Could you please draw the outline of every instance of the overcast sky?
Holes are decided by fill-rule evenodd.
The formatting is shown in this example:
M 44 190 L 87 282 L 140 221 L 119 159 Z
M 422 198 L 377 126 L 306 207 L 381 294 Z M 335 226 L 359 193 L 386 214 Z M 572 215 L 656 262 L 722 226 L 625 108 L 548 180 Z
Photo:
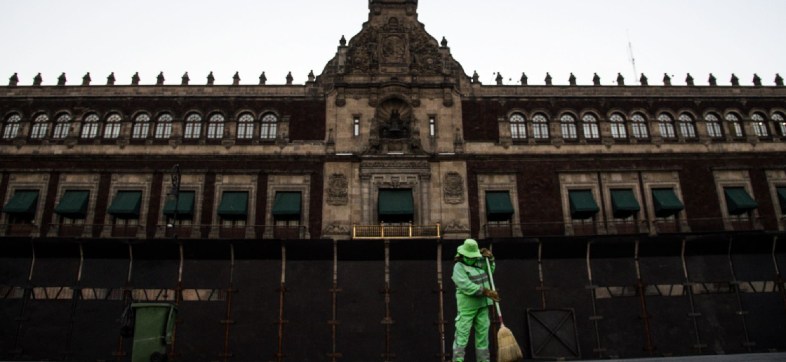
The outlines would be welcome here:
M 30 85 L 35 74 L 41 71 L 45 84 L 55 84 L 60 73 L 66 72 L 69 85 L 79 85 L 85 72 L 90 72 L 94 84 L 105 84 L 107 75 L 114 71 L 118 84 L 129 84 L 133 72 L 139 72 L 143 84 L 153 84 L 158 73 L 164 71 L 167 84 L 179 84 L 183 73 L 188 71 L 192 84 L 204 84 L 206 75 L 213 70 L 217 84 L 229 84 L 234 73 L 239 70 L 242 84 L 257 84 L 260 73 L 265 70 L 269 84 L 283 84 L 290 70 L 296 83 L 303 84 L 310 70 L 320 75 L 327 61 L 333 57 L 342 34 L 348 39 L 357 34 L 368 17 L 368 0 L 22 0 L 0 0 L 0 84 L 5 85 L 12 74 L 18 72 L 21 85 Z M 629 85 L 635 83 L 628 45 L 631 41 L 637 72 L 647 74 L 651 85 L 661 84 L 664 72 L 674 76 L 674 85 L 685 84 L 686 73 L 691 73 L 698 85 L 706 85 L 709 72 L 715 74 L 720 85 L 729 84 L 730 73 L 736 73 L 743 85 L 750 85 L 754 73 L 758 73 L 765 85 L 772 85 L 776 72 L 786 77 L 786 0 L 419 0 L 419 19 L 438 41 L 445 35 L 454 56 L 469 75 L 476 70 L 485 84 L 494 84 L 495 72 L 503 74 L 506 84 L 516 84 L 525 71 L 531 84 L 543 84 L 546 71 L 552 75 L 555 84 L 566 84 L 572 71 L 580 84 L 591 84 L 593 73 L 598 72 L 603 84 L 613 84 L 619 71 Z

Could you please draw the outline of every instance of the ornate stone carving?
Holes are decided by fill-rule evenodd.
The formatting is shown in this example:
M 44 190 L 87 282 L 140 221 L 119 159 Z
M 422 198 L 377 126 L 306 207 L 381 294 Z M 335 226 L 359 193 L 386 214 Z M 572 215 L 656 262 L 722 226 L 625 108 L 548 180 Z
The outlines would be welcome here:
M 347 177 L 343 174 L 336 173 L 329 176 L 328 183 L 328 196 L 327 200 L 328 204 L 333 205 L 346 205 L 348 202 L 348 182 Z
M 443 188 L 443 197 L 445 202 L 449 204 L 459 204 L 464 202 L 464 182 L 462 177 L 459 173 L 455 172 L 450 172 L 445 175 L 444 179 Z

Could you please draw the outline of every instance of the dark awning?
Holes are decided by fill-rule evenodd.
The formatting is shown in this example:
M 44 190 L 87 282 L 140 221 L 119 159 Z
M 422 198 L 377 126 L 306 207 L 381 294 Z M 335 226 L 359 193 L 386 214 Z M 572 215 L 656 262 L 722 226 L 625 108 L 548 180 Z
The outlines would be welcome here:
M 89 191 L 83 190 L 66 190 L 55 210 L 58 215 L 74 218 L 84 218 L 87 213 L 87 208 L 89 197 Z
M 488 191 L 486 194 L 486 208 L 488 219 L 500 219 L 498 218 L 509 219 L 514 213 L 514 209 L 508 191 Z
M 599 210 L 599 209 L 595 201 L 591 190 L 569 190 L 569 199 L 571 215 L 572 219 L 585 219 L 593 217 Z
M 652 193 L 655 215 L 658 217 L 668 217 L 676 214 L 683 210 L 684 206 L 675 193 L 673 189 L 669 188 L 662 189 L 652 189 Z
M 15 192 L 12 198 L 3 208 L 3 212 L 11 214 L 20 214 L 31 215 L 35 214 L 39 193 L 37 190 L 20 190 Z
M 616 218 L 626 218 L 640 211 L 640 206 L 632 190 L 630 189 L 617 189 L 615 190 L 611 190 L 611 196 L 613 216 Z
M 778 189 L 777 187 L 777 192 L 782 214 L 786 214 L 786 187 L 779 187 Z
M 275 198 L 271 213 L 275 216 L 280 217 L 299 217 L 301 213 L 301 192 L 276 192 Z
M 378 212 L 379 216 L 399 216 L 414 215 L 414 210 L 412 192 L 410 189 L 397 189 L 393 190 L 379 190 Z
M 142 193 L 141 191 L 118 191 L 108 211 L 109 215 L 124 217 L 138 217 L 140 212 L 141 199 Z
M 724 192 L 727 204 L 727 210 L 730 215 L 740 215 L 755 209 L 759 206 L 757 203 L 747 192 L 743 187 L 728 187 L 724 188 Z
M 162 213 L 167 216 L 174 216 L 176 211 L 178 218 L 182 217 L 190 217 L 194 215 L 195 191 L 180 191 L 177 196 L 168 196 Z M 177 203 L 177 207 L 175 207 L 176 201 Z
M 217 211 L 218 215 L 225 218 L 244 218 L 247 216 L 248 204 L 248 192 L 224 192 L 222 198 L 222 199 Z

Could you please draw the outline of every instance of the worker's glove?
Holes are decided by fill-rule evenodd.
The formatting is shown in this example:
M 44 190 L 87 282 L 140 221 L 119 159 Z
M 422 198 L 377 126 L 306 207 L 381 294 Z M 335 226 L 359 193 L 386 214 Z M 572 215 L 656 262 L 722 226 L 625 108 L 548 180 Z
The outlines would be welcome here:
M 486 248 L 481 248 L 480 251 L 481 255 L 486 258 L 493 259 L 494 257 L 494 256 L 490 250 Z
M 483 289 L 482 294 L 487 297 L 490 298 L 496 302 L 500 301 L 500 299 L 499 295 L 495 290 L 487 289 Z

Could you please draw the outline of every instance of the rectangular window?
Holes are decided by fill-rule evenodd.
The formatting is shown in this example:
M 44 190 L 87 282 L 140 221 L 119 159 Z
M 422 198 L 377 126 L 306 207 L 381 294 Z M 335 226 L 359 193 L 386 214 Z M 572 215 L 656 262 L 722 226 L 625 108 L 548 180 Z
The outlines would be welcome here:
M 722 133 L 720 125 L 720 123 L 716 122 L 707 122 L 706 127 L 707 125 L 707 130 L 709 137 L 714 138 L 720 138 L 722 137 Z
M 435 117 L 431 116 L 433 117 L 429 117 L 429 136 L 431 137 L 435 137 L 436 135 L 436 121 Z
M 353 120 L 353 135 L 354 137 L 358 137 L 360 134 L 360 121 L 359 117 L 355 116 Z

